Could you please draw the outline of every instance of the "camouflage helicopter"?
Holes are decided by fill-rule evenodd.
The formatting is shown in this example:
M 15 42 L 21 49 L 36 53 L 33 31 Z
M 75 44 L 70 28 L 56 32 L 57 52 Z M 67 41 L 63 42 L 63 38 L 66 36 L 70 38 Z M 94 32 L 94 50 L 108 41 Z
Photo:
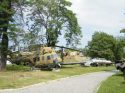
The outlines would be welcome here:
M 40 47 L 37 51 L 25 52 L 21 52 L 13 53 L 11 54 L 9 59 L 10 59 L 11 62 L 18 65 L 22 64 L 23 65 L 27 65 L 32 67 L 45 68 L 51 69 L 53 68 L 57 68 L 61 66 L 60 63 L 62 61 L 61 59 L 54 50 L 55 49 L 53 49 L 50 47 Z
M 25 65 L 27 65 L 33 67 L 43 68 L 47 68 L 49 69 L 61 67 L 61 65 L 72 65 L 77 64 L 84 65 L 85 62 L 81 61 L 82 62 L 70 62 L 70 58 L 71 59 L 75 60 L 74 58 L 76 57 L 74 56 L 73 56 L 69 58 L 68 57 L 68 62 L 64 62 L 65 56 L 64 56 L 65 54 L 63 53 L 64 49 L 68 49 L 70 50 L 82 52 L 81 50 L 74 49 L 61 46 L 57 46 L 47 47 L 39 45 L 34 45 L 30 46 L 30 49 L 31 47 L 30 52 L 20 52 L 12 53 L 11 58 L 10 56 L 10 61 L 15 64 L 20 65 L 20 64 Z M 61 48 L 61 59 L 58 55 L 52 47 L 56 47 Z M 82 58 L 80 57 L 78 58 L 76 59 L 78 59 Z

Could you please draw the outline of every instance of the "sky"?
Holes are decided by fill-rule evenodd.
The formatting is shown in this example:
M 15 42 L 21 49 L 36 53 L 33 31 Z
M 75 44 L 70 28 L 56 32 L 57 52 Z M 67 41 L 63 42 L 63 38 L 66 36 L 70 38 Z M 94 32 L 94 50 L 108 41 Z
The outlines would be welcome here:
M 76 12 L 76 17 L 78 18 L 78 22 L 81 28 L 83 36 L 83 38 L 81 38 L 81 44 L 80 46 L 81 48 L 86 46 L 89 40 L 90 42 L 93 35 L 95 31 L 101 31 L 105 32 L 114 36 L 119 36 L 124 35 L 119 31 L 124 28 L 125 28 L 125 0 L 68 0 L 72 2 L 72 5 L 71 9 L 75 14 Z

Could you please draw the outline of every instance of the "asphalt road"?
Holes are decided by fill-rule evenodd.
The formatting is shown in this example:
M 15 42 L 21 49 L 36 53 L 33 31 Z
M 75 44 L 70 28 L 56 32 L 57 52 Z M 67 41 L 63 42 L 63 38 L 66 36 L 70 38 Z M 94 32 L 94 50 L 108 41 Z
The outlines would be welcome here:
M 112 71 L 110 72 L 97 72 L 84 75 L 77 76 L 63 79 L 53 81 L 46 83 L 42 83 L 30 86 L 23 88 L 17 89 L 1 90 L 0 89 L 0 93 L 95 93 L 101 82 L 107 78 L 108 77 L 114 74 L 115 72 L 116 71 Z

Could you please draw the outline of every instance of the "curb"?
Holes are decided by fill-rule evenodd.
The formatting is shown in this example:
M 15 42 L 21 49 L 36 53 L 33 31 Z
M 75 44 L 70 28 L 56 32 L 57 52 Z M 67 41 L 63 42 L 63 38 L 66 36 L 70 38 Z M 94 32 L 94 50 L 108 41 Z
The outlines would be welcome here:
M 99 83 L 101 84 L 98 84 L 96 89 L 95 89 L 93 93 L 97 93 L 102 84 L 106 79 L 107 81 L 107 78 L 110 78 L 108 77 L 104 80 Z
M 93 93 L 97 93 L 103 82 L 105 81 L 110 77 L 117 73 L 117 72 L 112 75 L 108 77 L 104 80 L 102 81 L 98 84 L 96 89 L 95 89 Z M 117 70 L 112 70 L 115 71 Z

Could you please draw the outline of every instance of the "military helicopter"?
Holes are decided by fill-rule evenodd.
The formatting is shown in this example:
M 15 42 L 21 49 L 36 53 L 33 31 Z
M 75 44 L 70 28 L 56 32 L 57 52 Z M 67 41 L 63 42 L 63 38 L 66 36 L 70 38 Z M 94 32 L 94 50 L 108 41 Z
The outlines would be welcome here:
M 30 52 L 20 52 L 12 53 L 11 58 L 10 56 L 10 61 L 15 64 L 20 65 L 20 64 L 25 65 L 27 65 L 31 67 L 44 68 L 50 69 L 54 68 L 58 68 L 62 66 L 60 65 L 72 65 L 77 64 L 84 65 L 85 62 L 64 62 L 64 52 L 63 54 L 64 49 L 67 49 L 76 51 L 83 52 L 80 50 L 74 49 L 61 46 L 53 46 L 51 47 L 41 46 L 36 47 L 36 45 L 35 45 L 35 49 L 33 46 L 33 51 L 31 48 Z M 61 48 L 61 57 L 59 56 L 58 55 L 52 47 L 53 47 L 57 47 Z
M 59 67 L 61 66 L 60 63 L 62 61 L 61 59 L 54 50 L 55 49 L 53 49 L 50 47 L 40 47 L 38 50 L 29 52 L 20 52 L 11 54 L 10 58 L 9 58 L 11 62 L 15 64 L 19 65 L 23 64 L 21 65 L 27 65 L 34 68 L 34 67 L 41 68 L 46 68 L 50 69 Z

